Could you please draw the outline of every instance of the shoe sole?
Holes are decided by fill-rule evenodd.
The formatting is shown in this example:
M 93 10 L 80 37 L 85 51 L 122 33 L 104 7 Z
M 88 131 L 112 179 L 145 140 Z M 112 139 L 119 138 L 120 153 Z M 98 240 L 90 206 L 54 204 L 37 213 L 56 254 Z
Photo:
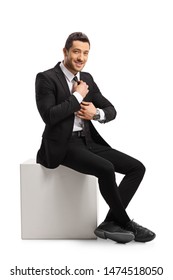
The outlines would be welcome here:
M 117 242 L 118 243 L 122 243 L 124 244 L 132 241 L 132 239 L 133 241 L 135 237 L 132 232 L 131 234 L 130 232 L 128 233 L 114 232 L 110 232 L 102 230 L 97 230 L 97 228 L 94 232 L 97 237 L 104 239 L 109 239 Z

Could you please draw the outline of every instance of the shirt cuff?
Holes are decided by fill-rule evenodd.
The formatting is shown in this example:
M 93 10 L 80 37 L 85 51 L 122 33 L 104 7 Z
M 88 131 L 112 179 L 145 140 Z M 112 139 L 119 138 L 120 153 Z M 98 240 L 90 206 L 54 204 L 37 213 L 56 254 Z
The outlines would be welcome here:
M 102 123 L 104 122 L 106 118 L 105 117 L 105 112 L 101 109 L 97 108 L 99 111 L 100 115 L 100 119 L 98 121 Z
M 73 95 L 75 96 L 79 103 L 81 103 L 83 100 L 83 98 L 80 93 L 76 92 L 74 92 Z

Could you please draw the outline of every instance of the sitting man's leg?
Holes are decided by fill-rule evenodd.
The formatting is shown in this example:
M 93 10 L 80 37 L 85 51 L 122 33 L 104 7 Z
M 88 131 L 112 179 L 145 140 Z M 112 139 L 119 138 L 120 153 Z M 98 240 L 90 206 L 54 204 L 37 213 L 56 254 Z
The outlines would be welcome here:
M 67 154 L 62 164 L 79 172 L 96 176 L 98 179 L 100 191 L 103 197 L 109 206 L 110 210 L 105 220 L 95 231 L 96 235 L 103 238 L 109 238 L 119 242 L 125 243 L 134 240 L 144 242 L 152 240 L 155 236 L 155 234 L 131 221 L 125 209 L 133 196 L 143 177 L 145 170 L 144 166 L 139 161 L 113 149 L 106 147 L 101 147 L 93 144 L 91 151 L 87 146 L 84 139 L 80 138 L 73 138 L 70 144 L 69 143 Z M 115 171 L 126 175 L 125 176 L 118 189 L 115 178 Z
M 123 224 L 127 224 L 130 220 L 125 210 L 120 198 L 117 186 L 116 187 L 114 167 L 113 164 L 109 161 L 100 156 L 95 154 L 89 150 L 85 143 L 84 139 L 78 138 L 73 138 L 71 142 L 68 147 L 67 153 L 62 165 L 66 166 L 75 170 L 82 173 L 96 176 L 98 178 L 99 186 L 101 192 L 103 197 L 109 206 L 112 210 L 114 215 L 114 220 L 118 221 Z M 118 242 L 125 243 L 134 240 L 134 234 L 130 231 L 121 228 L 121 226 L 116 223 L 106 223 L 103 230 L 99 231 L 99 237 L 112 239 Z
M 108 160 L 112 163 L 114 167 L 114 171 L 125 175 L 120 184 L 119 185 L 118 189 L 121 201 L 123 205 L 124 209 L 126 209 L 128 205 L 140 184 L 143 178 L 145 172 L 145 168 L 143 164 L 139 161 L 123 153 L 113 149 L 104 150 L 104 147 L 102 152 L 100 148 L 100 151 L 96 153 L 102 157 Z M 135 236 L 135 241 L 144 242 L 150 241 L 155 238 L 155 234 L 151 231 L 143 227 L 132 221 L 126 223 L 122 220 L 115 221 L 115 217 L 113 212 L 111 208 L 108 213 L 104 222 L 110 222 L 114 221 L 121 225 L 124 228 L 133 232 Z

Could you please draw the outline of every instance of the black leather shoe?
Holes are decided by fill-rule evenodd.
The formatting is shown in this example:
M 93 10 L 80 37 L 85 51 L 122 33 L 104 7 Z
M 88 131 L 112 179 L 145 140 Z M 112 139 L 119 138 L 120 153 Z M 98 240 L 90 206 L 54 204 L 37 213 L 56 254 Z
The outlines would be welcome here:
M 126 230 L 122 228 L 114 222 L 112 221 L 108 222 L 103 222 L 96 228 L 94 232 L 96 236 L 97 236 L 104 239 L 110 239 L 119 243 L 126 243 L 131 241 L 134 240 L 135 236 L 134 236 L 133 232 Z
M 147 242 L 153 240 L 156 236 L 156 234 L 150 230 L 141 226 L 133 221 L 130 221 L 125 227 L 125 229 L 133 232 L 135 236 L 134 240 L 138 242 Z

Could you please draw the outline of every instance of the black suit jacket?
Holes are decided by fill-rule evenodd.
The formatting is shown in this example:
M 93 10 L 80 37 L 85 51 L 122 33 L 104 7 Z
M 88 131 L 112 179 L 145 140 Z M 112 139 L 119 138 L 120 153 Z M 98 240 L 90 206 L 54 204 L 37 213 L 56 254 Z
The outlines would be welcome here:
M 56 168 L 62 161 L 65 157 L 69 139 L 71 138 L 74 120 L 74 113 L 80 109 L 80 105 L 75 96 L 70 93 L 68 85 L 64 75 L 58 63 L 55 67 L 44 72 L 37 74 L 36 81 L 36 101 L 39 112 L 45 124 L 41 146 L 37 154 L 37 162 L 48 168 Z M 107 122 L 115 118 L 116 112 L 113 106 L 102 94 L 90 74 L 85 72 L 81 72 L 80 75 L 81 80 L 85 81 L 89 86 L 89 91 L 84 100 L 93 103 L 96 107 L 101 109 L 105 112 L 106 122 Z M 89 121 L 90 132 L 92 137 L 95 142 L 104 145 L 109 146 L 99 134 L 94 127 L 91 121 Z

